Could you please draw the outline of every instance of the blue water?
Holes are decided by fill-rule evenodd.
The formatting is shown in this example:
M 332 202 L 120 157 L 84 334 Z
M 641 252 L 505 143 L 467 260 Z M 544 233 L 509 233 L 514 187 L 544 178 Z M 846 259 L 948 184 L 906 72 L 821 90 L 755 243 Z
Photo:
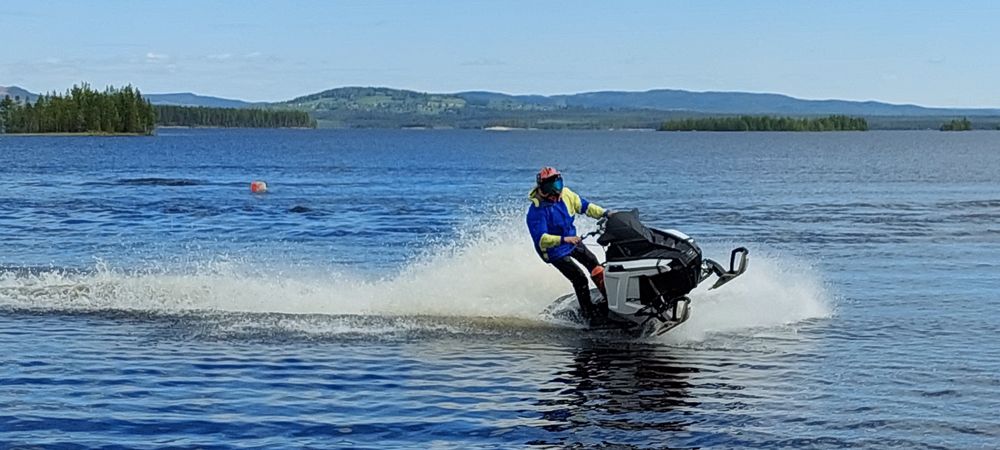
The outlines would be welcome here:
M 991 132 L 737 133 L 232 130 L 164 130 L 150 138 L 0 137 L 0 447 L 399 448 L 663 448 L 720 447 L 998 448 L 1000 442 L 1000 135 Z M 547 311 L 569 284 L 535 257 L 522 222 L 526 195 L 540 166 L 557 165 L 575 191 L 608 208 L 639 208 L 646 222 L 692 234 L 711 257 L 724 258 L 731 247 L 745 244 L 752 252 L 749 273 L 718 291 L 695 291 L 691 321 L 656 339 L 590 332 Z M 271 192 L 253 196 L 249 182 L 267 180 Z

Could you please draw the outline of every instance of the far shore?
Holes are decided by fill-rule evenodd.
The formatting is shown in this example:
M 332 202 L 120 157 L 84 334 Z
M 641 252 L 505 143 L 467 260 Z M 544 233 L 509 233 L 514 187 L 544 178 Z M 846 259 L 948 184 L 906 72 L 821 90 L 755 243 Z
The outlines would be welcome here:
M 156 126 L 156 129 L 285 129 L 308 130 L 317 129 L 317 127 L 232 127 L 210 126 L 196 126 L 174 125 L 164 125 L 162 126 Z
M 93 132 L 47 132 L 45 133 L 0 133 L 0 136 L 12 136 L 35 137 L 45 136 L 66 137 L 118 137 L 123 136 L 128 137 L 151 136 L 155 134 L 137 133 L 115 133 Z
M 650 132 L 664 132 L 653 128 L 525 128 L 503 127 L 463 128 L 430 127 L 368 128 L 335 127 L 325 128 L 290 127 L 270 128 L 183 126 L 159 126 L 155 129 L 174 130 L 191 129 L 222 130 L 226 129 L 241 130 L 280 130 L 284 129 L 293 130 L 478 130 L 488 132 L 575 131 Z M 35 137 L 133 137 L 156 136 L 155 132 L 150 134 L 140 133 L 69 132 L 52 132 L 50 133 L 0 133 L 0 137 L 8 136 Z M 729 131 L 711 130 L 679 130 L 677 131 L 667 131 L 667 133 L 808 133 L 829 133 L 866 132 L 854 130 L 806 131 L 770 130 Z M 942 131 L 934 128 L 912 129 L 899 128 L 901 129 L 885 128 L 870 131 Z M 993 129 L 955 130 L 958 131 L 1000 131 L 1000 127 Z

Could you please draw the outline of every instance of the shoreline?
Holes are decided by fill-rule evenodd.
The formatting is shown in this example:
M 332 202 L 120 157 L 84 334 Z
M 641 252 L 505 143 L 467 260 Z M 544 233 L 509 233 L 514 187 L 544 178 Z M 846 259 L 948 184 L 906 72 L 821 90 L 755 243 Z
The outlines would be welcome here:
M 156 126 L 156 129 L 284 129 L 307 130 L 320 129 L 317 127 L 233 127 L 211 126 L 195 126 L 173 125 L 166 125 L 164 126 Z
M 156 129 L 171 130 L 195 129 L 210 130 L 313 130 L 317 131 L 328 130 L 389 130 L 422 131 L 464 130 L 494 133 L 519 132 L 572 131 L 592 132 L 597 131 L 620 132 L 649 132 L 673 134 L 678 133 L 723 133 L 727 134 L 750 133 L 756 134 L 765 133 L 863 133 L 885 131 L 893 132 L 908 131 L 965 132 L 987 132 L 1000 130 L 994 129 L 951 130 L 946 131 L 930 128 L 920 129 L 898 128 L 883 128 L 864 131 L 858 130 L 839 130 L 815 131 L 799 130 L 795 131 L 783 130 L 759 130 L 737 131 L 707 130 L 658 130 L 654 128 L 498 128 L 494 127 L 480 128 L 418 128 L 414 127 L 392 128 L 365 127 L 361 128 L 340 127 L 322 128 L 307 128 L 293 127 L 271 128 L 245 127 L 201 127 L 179 126 L 163 126 Z M 158 133 L 109 133 L 87 132 L 53 132 L 51 133 L 0 133 L 0 137 L 10 136 L 15 137 L 155 137 Z
M 90 132 L 51 132 L 49 133 L 0 133 L 0 136 L 11 136 L 34 137 L 45 137 L 49 136 L 60 137 L 131 137 L 155 136 L 155 133 L 112 133 Z

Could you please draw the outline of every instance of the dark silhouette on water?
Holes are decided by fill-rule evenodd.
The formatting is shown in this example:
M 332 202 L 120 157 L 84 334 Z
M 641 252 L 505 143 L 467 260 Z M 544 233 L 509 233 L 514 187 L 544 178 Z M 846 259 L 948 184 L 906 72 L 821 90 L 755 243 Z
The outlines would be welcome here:
M 580 349 L 575 352 L 572 364 L 557 373 L 542 393 L 545 398 L 536 404 L 544 411 L 541 418 L 552 423 L 541 427 L 554 434 L 549 438 L 528 444 L 578 447 L 587 447 L 595 445 L 632 445 L 643 448 L 653 445 L 663 447 L 664 432 L 671 433 L 685 432 L 693 420 L 690 411 L 697 409 L 700 403 L 695 400 L 690 391 L 694 386 L 690 378 L 700 370 L 662 349 L 651 345 L 624 342 L 614 343 L 587 340 L 581 343 Z M 603 430 L 600 441 L 587 441 L 588 431 Z M 621 441 L 607 437 L 607 430 L 620 430 Z M 658 435 L 643 443 L 636 442 L 636 438 L 650 433 Z
M 119 180 L 119 183 L 125 185 L 139 185 L 162 186 L 193 186 L 202 184 L 201 181 L 191 179 L 175 178 L 163 178 L 150 177 L 146 178 L 141 178 L 125 179 Z

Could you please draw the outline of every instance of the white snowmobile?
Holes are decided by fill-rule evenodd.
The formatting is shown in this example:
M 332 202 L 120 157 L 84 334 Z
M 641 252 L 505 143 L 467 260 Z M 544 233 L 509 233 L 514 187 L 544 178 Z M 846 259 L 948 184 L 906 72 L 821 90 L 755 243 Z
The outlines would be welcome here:
M 640 222 L 637 210 L 615 212 L 598 222 L 598 229 L 583 238 L 598 235 L 597 243 L 605 248 L 605 283 L 606 296 L 598 289 L 592 289 L 591 296 L 600 312 L 591 322 L 592 328 L 618 327 L 643 335 L 661 335 L 685 322 L 690 316 L 690 299 L 686 296 L 700 283 L 713 275 L 719 277 L 710 289 L 717 288 L 733 280 L 745 272 L 748 262 L 748 249 L 741 247 L 732 250 L 728 271 L 715 261 L 702 257 L 702 251 L 692 238 L 679 231 L 648 228 Z M 576 303 L 575 293 L 558 298 L 556 304 Z

